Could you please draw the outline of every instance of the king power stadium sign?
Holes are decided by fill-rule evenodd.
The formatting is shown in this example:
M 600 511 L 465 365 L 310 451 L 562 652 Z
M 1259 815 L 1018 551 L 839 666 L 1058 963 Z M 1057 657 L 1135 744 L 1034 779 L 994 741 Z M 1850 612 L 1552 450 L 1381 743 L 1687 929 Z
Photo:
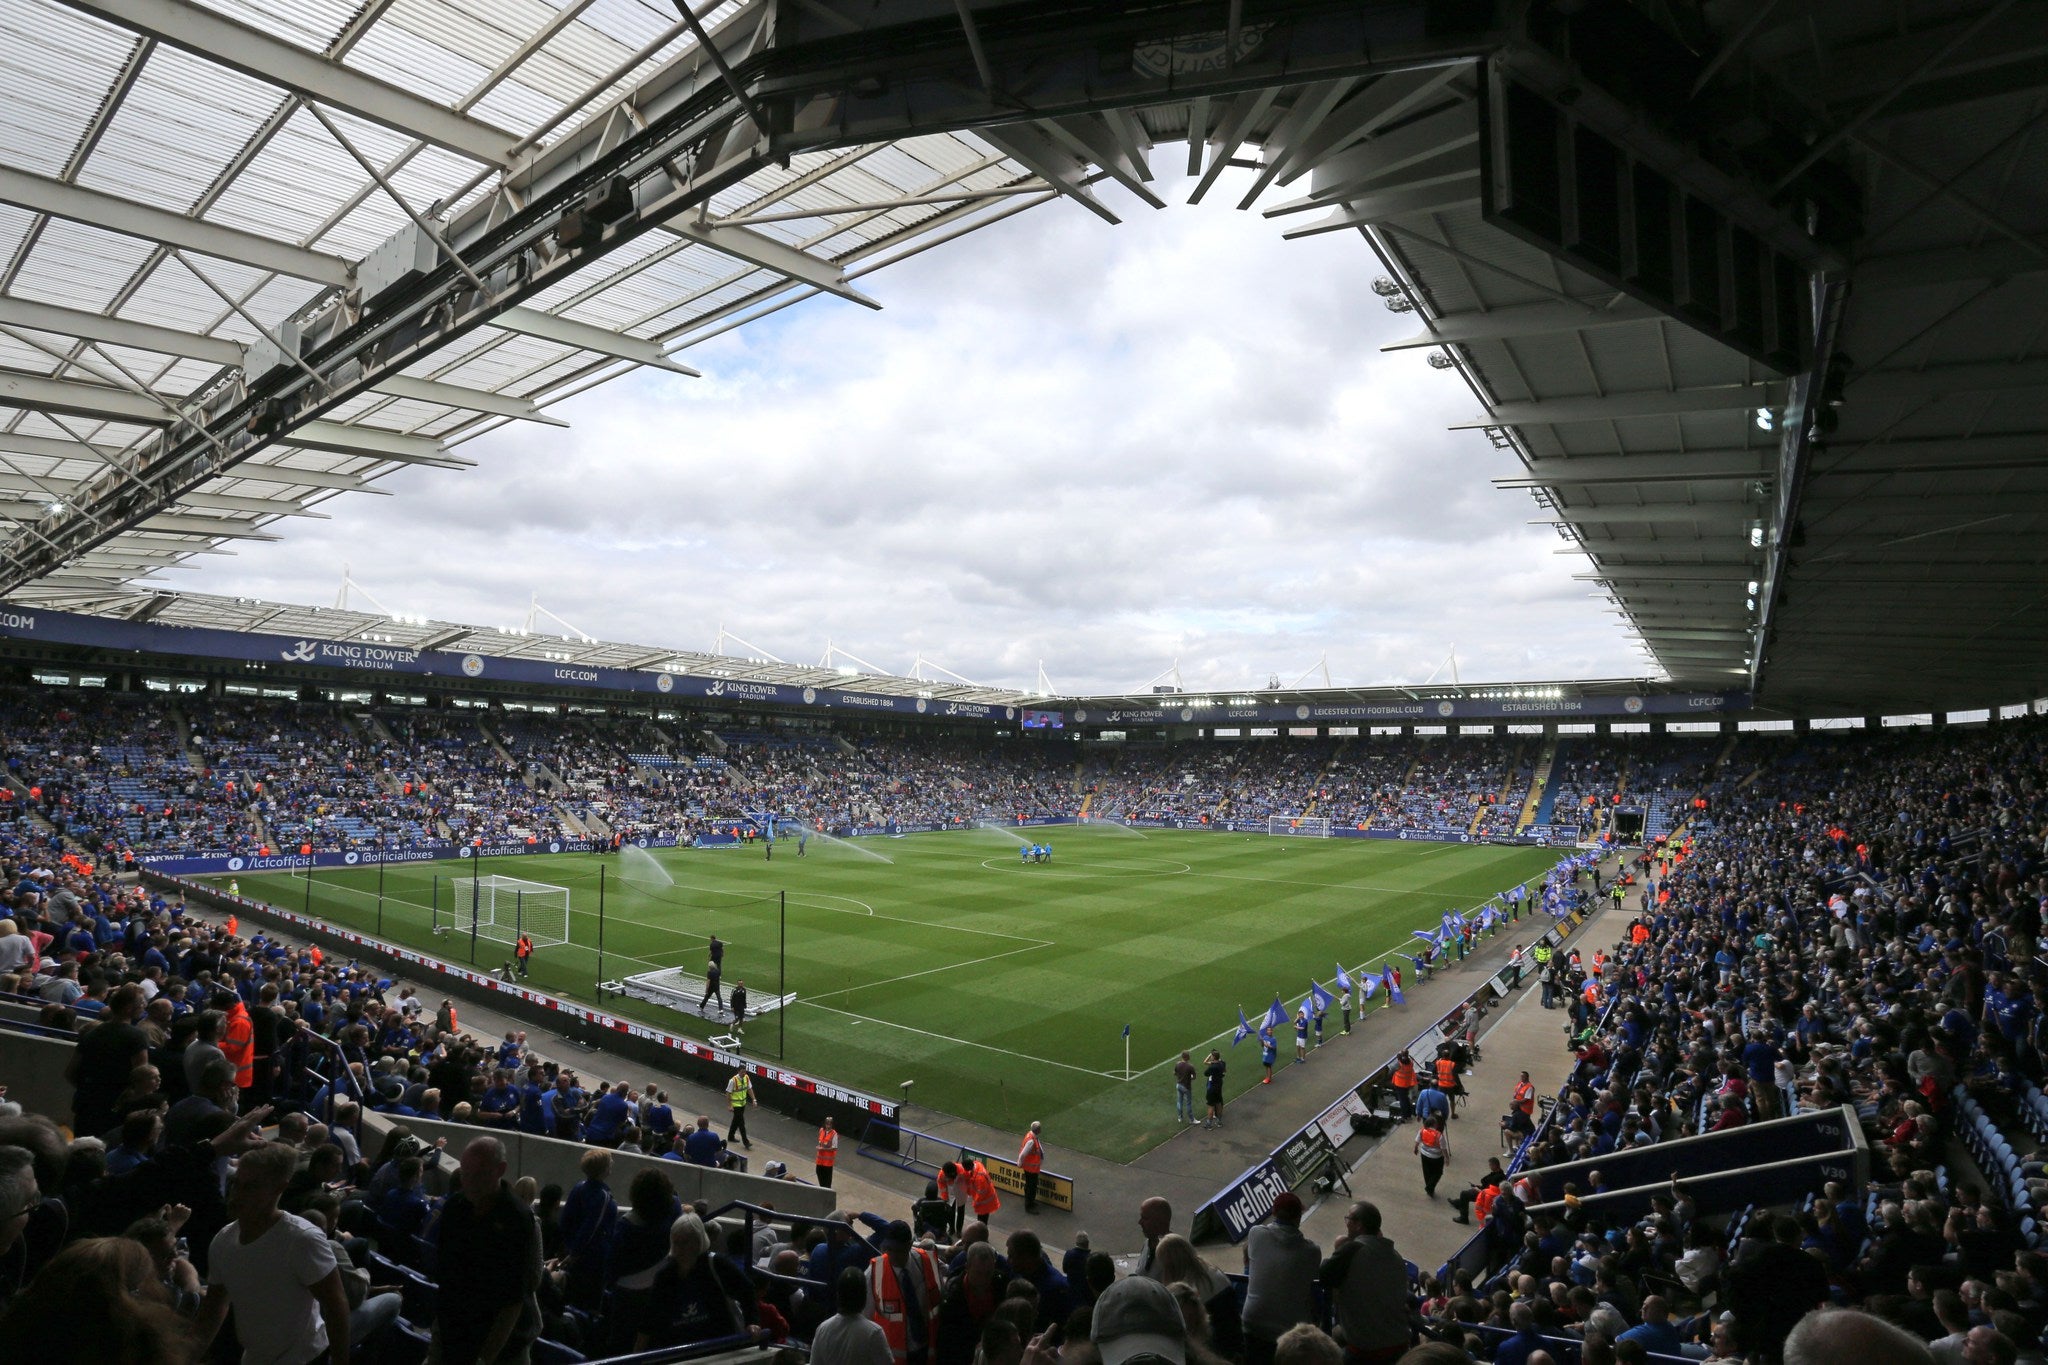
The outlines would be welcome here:
M 547 687 L 573 687 L 741 704 L 797 706 L 824 710 L 1013 725 L 1020 720 L 1019 707 L 638 669 L 625 669 L 364 643 L 119 620 L 0 604 L 0 638 L 175 658 L 190 657 L 329 668 L 408 677 L 459 677 Z M 1074 726 L 1175 725 L 1255 722 L 1279 725 L 1342 722 L 1438 722 L 1457 720 L 1710 715 L 1749 709 L 1749 695 L 1734 693 L 1655 693 L 1549 698 L 1473 698 L 1347 703 L 1281 703 L 1219 708 L 1166 704 L 1136 708 L 1076 702 L 1067 714 Z

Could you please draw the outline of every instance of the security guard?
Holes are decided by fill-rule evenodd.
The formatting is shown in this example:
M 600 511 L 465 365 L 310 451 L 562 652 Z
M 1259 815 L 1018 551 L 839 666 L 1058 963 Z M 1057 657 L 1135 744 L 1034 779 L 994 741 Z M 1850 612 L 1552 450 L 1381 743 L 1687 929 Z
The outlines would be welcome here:
M 751 1100 L 751 1086 L 747 1071 L 743 1067 L 736 1070 L 725 1087 L 731 1106 L 731 1120 L 726 1137 L 728 1144 L 732 1142 L 736 1136 L 746 1149 L 751 1149 L 751 1142 L 746 1129 L 745 1111 Z
M 831 1189 L 839 1140 L 834 1119 L 828 1116 L 824 1120 L 817 1136 L 815 1171 L 818 1185 L 822 1188 Z

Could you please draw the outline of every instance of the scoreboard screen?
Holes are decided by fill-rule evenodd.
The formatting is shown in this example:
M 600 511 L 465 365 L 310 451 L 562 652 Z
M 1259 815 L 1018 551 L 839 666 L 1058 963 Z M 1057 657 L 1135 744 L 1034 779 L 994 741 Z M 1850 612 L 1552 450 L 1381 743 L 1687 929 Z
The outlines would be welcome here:
M 1057 729 L 1064 729 L 1064 713 L 1057 711 L 1052 711 L 1025 709 L 1022 713 L 1022 728 Z

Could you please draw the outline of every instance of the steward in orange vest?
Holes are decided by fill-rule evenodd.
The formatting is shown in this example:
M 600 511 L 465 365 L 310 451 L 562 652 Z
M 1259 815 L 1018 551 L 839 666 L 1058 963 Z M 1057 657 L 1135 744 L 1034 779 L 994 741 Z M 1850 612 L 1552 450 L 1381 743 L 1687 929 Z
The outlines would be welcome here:
M 880 1237 L 884 1254 L 869 1262 L 865 1272 L 868 1290 L 868 1316 L 882 1328 L 896 1365 L 927 1365 L 935 1335 L 941 1288 L 936 1260 L 930 1252 L 914 1245 L 909 1223 L 898 1221 L 890 1223 Z
M 1023 1137 L 1017 1163 L 1023 1174 L 1026 1213 L 1037 1213 L 1036 1200 L 1044 1156 L 1043 1146 L 1039 1136 L 1041 1124 L 1034 1120 Z
M 978 1160 L 971 1160 L 962 1164 L 962 1176 L 977 1220 L 985 1225 L 994 1212 L 1000 1208 L 1000 1198 L 993 1181 L 983 1164 Z
M 815 1172 L 818 1185 L 823 1188 L 831 1189 L 839 1139 L 834 1120 L 827 1116 L 817 1134 Z
M 236 1083 L 239 1090 L 247 1091 L 255 1085 L 254 1067 L 255 1055 L 254 1026 L 245 1003 L 238 996 L 228 1011 L 219 1045 L 226 1058 L 236 1067 Z

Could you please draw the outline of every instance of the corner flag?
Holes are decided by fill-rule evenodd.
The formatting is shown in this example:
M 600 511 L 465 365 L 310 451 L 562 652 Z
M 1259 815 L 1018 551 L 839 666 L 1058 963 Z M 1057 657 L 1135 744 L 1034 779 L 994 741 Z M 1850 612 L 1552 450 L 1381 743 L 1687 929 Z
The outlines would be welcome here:
M 1132 1026 L 1128 1023 L 1123 1027 L 1122 1036 L 1126 1038 L 1130 1037 L 1132 1030 Z

